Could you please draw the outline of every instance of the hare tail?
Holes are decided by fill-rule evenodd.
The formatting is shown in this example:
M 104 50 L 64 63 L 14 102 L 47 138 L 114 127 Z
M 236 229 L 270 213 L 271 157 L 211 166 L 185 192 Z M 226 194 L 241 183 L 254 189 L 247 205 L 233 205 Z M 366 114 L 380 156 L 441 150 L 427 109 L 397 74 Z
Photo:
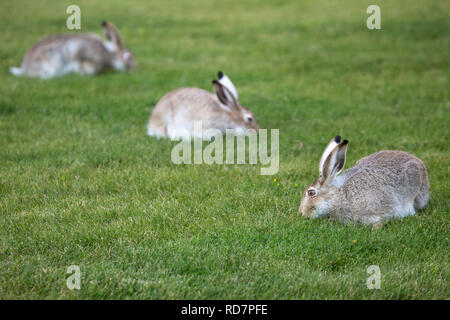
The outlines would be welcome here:
M 9 70 L 13 75 L 18 76 L 22 75 L 23 73 L 22 69 L 19 67 L 10 67 Z

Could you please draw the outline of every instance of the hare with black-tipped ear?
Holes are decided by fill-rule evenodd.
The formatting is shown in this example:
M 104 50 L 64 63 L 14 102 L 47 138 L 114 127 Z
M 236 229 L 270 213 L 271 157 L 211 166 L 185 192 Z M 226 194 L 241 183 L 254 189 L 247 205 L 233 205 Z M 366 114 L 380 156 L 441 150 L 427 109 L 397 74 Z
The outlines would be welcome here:
M 50 36 L 43 39 L 36 43 L 26 54 L 20 67 L 11 67 L 9 72 L 18 76 L 22 75 L 31 77 L 50 78 L 71 73 L 88 74 L 93 74 L 98 73 L 105 69 L 110 68 L 117 70 L 126 70 L 135 68 L 135 62 L 133 54 L 124 46 L 118 31 L 111 22 L 102 21 L 102 24 L 107 40 L 102 39 L 101 37 L 95 34 L 62 34 Z
M 339 174 L 344 169 L 348 140 L 341 141 L 341 136 L 337 136 L 326 146 L 319 163 L 319 176 L 304 192 L 299 209 L 299 214 L 312 218 L 327 217 L 345 223 L 355 223 L 372 224 L 376 229 L 389 220 L 412 215 L 427 205 L 429 198 L 429 184 L 426 167 L 420 159 L 404 151 L 386 150 L 374 153 L 359 160 L 355 166 Z
M 240 104 L 237 91 L 231 80 L 226 75 L 219 71 L 218 74 L 218 79 L 212 82 L 215 94 L 199 88 L 188 87 L 175 90 L 168 93 L 161 98 L 153 110 L 147 128 L 147 132 L 148 136 L 176 138 L 204 138 L 203 131 L 210 129 L 215 129 L 220 130 L 223 135 L 227 129 L 233 129 L 237 133 L 246 133 L 248 129 L 253 129 L 258 130 L 258 125 L 252 112 L 247 108 Z M 194 123 L 201 120 L 203 132 L 196 132 L 194 129 Z

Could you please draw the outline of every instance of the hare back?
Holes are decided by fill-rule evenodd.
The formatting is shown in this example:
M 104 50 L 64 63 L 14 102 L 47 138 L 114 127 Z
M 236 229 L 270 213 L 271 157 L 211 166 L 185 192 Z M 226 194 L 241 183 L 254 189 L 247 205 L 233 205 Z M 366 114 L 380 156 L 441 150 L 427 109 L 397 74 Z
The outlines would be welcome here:
M 359 160 L 354 167 L 371 175 L 379 183 L 390 185 L 397 187 L 407 186 L 410 187 L 412 186 L 417 187 L 421 184 L 420 178 L 423 172 L 426 172 L 426 168 L 423 162 L 416 157 L 404 151 L 388 150 L 383 150 L 370 155 Z
M 211 111 L 215 112 L 220 110 L 219 102 L 216 96 L 205 90 L 198 88 L 187 87 L 175 90 L 168 93 L 162 97 L 156 106 L 157 109 L 160 106 L 164 108 L 170 107 L 171 111 L 207 111 Z

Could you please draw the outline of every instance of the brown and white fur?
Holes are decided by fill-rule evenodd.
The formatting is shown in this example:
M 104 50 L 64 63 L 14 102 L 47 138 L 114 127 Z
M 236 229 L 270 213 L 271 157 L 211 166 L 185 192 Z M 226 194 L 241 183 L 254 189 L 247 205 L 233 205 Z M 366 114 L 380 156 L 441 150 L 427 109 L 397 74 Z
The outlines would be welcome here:
M 237 91 L 230 79 L 220 71 L 218 73 L 218 80 L 213 80 L 214 94 L 199 88 L 183 88 L 172 91 L 163 96 L 159 101 L 153 110 L 147 128 L 147 133 L 149 136 L 162 137 L 168 137 L 172 139 L 182 138 L 189 139 L 193 137 L 198 138 L 207 138 L 201 132 L 209 129 L 219 129 L 223 135 L 227 129 L 234 129 L 235 133 L 245 133 L 249 129 L 253 129 L 258 130 L 258 125 L 251 111 L 239 103 Z M 201 120 L 203 131 L 198 133 L 194 129 L 194 123 Z
M 404 151 L 383 150 L 370 155 L 359 160 L 354 167 L 346 170 L 338 176 L 344 167 L 348 140 L 341 141 L 340 137 L 336 136 L 327 146 L 322 155 L 319 166 L 319 176 L 304 192 L 299 209 L 299 214 L 312 218 L 327 217 L 345 223 L 356 223 L 371 224 L 376 227 L 388 220 L 414 215 L 418 211 L 427 205 L 429 198 L 429 184 L 426 167 L 420 159 Z
M 62 34 L 50 36 L 43 39 L 36 43 L 26 54 L 20 67 L 11 67 L 10 72 L 15 75 L 22 75 L 32 77 L 48 78 L 65 75 L 71 73 L 77 73 L 85 75 L 98 73 L 107 68 L 112 68 L 118 70 L 125 70 L 135 68 L 134 55 L 124 46 L 118 31 L 110 22 L 103 21 L 102 24 L 106 36 L 108 40 L 104 40 L 99 36 L 95 34 Z

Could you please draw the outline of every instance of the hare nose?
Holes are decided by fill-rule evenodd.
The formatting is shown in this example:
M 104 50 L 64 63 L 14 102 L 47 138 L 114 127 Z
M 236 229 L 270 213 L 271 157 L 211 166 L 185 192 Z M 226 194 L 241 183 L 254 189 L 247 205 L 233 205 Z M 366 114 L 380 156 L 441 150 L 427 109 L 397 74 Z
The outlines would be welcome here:
M 300 206 L 299 211 L 298 211 L 300 215 L 307 218 L 311 218 L 313 215 L 313 213 L 314 207 L 312 206 L 308 208 L 307 208 L 304 206 Z

